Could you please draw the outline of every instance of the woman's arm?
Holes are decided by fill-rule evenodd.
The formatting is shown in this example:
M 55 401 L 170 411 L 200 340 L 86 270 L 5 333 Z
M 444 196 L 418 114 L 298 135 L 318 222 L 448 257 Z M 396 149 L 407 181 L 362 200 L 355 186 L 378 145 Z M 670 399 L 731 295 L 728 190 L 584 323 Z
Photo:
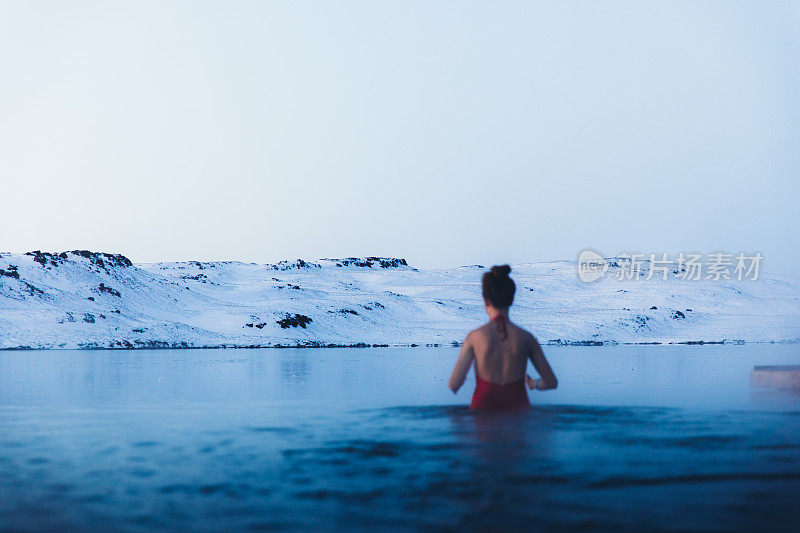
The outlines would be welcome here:
M 558 384 L 557 379 L 544 355 L 540 345 L 536 339 L 532 336 L 532 345 L 529 357 L 533 365 L 542 378 L 535 380 L 526 375 L 526 381 L 529 388 L 539 390 L 555 389 Z
M 449 380 L 449 388 L 453 391 L 454 395 L 462 385 L 466 377 L 470 367 L 473 363 L 475 358 L 474 349 L 471 339 L 471 335 L 468 335 L 462 345 L 460 354 L 457 360 L 451 376 Z

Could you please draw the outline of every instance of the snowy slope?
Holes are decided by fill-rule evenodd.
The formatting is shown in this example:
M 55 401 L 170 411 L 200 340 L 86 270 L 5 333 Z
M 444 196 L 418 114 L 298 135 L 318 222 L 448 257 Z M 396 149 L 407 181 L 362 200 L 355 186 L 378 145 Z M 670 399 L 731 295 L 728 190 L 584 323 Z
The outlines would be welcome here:
M 387 258 L 302 260 L 263 265 L 236 262 L 131 264 L 124 256 L 81 251 L 59 253 L 0 254 L 0 348 L 97 348 L 235 346 L 299 346 L 373 344 L 447 344 L 461 341 L 467 332 L 486 320 L 480 296 L 480 265 L 441 270 L 419 270 L 407 265 L 404 260 Z M 616 280 L 612 270 L 604 280 L 588 285 L 577 280 L 574 261 L 558 261 L 514 266 L 512 273 L 518 288 L 511 320 L 532 330 L 543 343 L 735 341 L 797 341 L 800 336 L 800 278 L 766 276 L 757 281 L 685 281 L 672 276 L 667 279 Z

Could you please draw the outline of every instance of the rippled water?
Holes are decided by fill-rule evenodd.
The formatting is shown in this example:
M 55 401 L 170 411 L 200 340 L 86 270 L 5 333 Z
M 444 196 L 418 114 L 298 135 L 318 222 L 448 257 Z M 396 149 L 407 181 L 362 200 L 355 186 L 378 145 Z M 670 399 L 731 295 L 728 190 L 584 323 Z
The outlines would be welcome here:
M 749 387 L 749 373 L 754 364 L 799 364 L 800 345 L 746 345 L 742 346 L 637 346 L 553 348 L 545 350 L 560 380 L 560 390 L 531 394 L 535 409 L 519 415 L 474 416 L 466 408 L 474 384 L 471 379 L 456 397 L 445 387 L 457 348 L 375 349 L 0 352 L 0 530 L 156 530 L 319 529 L 484 529 L 494 527 L 602 530 L 793 529 L 800 516 L 800 395 Z

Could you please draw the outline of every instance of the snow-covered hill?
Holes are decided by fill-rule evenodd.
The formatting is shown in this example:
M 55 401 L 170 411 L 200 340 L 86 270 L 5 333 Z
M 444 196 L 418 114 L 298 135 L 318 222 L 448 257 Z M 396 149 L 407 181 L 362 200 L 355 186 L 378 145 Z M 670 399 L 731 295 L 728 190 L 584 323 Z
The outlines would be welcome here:
M 133 265 L 125 256 L 83 251 L 59 253 L 0 254 L 0 348 L 121 348 L 142 347 L 383 345 L 448 344 L 461 341 L 467 332 L 486 320 L 480 295 L 481 265 L 439 270 L 414 269 L 401 259 L 383 258 L 300 260 L 263 265 L 234 262 L 188 262 Z M 574 261 L 555 261 L 513 266 L 512 276 L 519 287 L 510 319 L 532 331 L 544 343 L 797 341 L 800 336 L 800 278 L 763 276 L 759 281 L 686 281 L 672 275 L 667 279 L 618 280 L 612 275 L 590 285 L 577 280 Z

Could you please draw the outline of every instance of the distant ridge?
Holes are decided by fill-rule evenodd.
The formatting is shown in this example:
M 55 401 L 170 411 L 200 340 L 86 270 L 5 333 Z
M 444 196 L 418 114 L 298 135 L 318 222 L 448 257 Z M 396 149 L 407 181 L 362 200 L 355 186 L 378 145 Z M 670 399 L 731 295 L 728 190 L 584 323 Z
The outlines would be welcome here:
M 374 257 L 283 261 L 264 265 L 231 261 L 205 262 L 196 261 L 135 264 L 123 255 L 89 251 L 45 252 L 38 250 L 22 254 L 0 253 L 0 349 L 343 346 L 392 345 L 457 345 L 469 330 L 486 321 L 480 291 L 480 264 L 449 269 L 416 269 L 400 258 Z M 666 279 L 644 279 L 648 266 L 646 260 L 639 279 L 615 280 L 613 261 L 606 279 L 586 285 L 577 279 L 574 261 L 552 261 L 513 266 L 512 274 L 518 289 L 511 319 L 534 332 L 542 343 L 556 345 L 596 345 L 620 343 L 687 343 L 796 342 L 800 335 L 800 280 L 791 276 L 763 276 L 759 281 L 685 281 L 672 274 Z

